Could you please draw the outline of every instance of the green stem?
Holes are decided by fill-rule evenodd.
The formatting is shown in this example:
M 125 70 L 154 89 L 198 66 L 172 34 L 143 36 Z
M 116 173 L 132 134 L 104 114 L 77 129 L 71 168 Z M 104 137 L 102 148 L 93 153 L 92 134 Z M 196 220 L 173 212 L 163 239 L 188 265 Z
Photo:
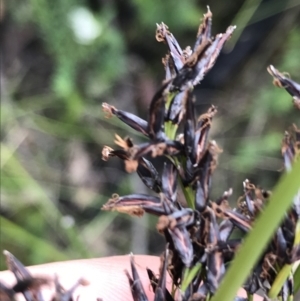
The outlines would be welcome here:
M 298 245 L 299 243 L 300 245 L 300 219 L 298 219 L 296 226 L 295 235 L 294 242 L 294 246 Z
M 185 269 L 182 283 L 181 287 L 181 291 L 184 292 L 185 292 L 189 285 L 193 280 L 195 277 L 199 272 L 202 266 L 202 264 L 201 263 L 197 263 L 191 268 L 187 268 Z
M 294 290 L 296 293 L 299 289 L 300 291 L 300 263 L 297 268 L 296 266 L 293 274 L 294 282 Z
M 174 124 L 170 121 L 166 121 L 164 125 L 165 129 L 165 133 L 166 135 L 170 140 L 174 140 L 176 136 L 176 131 L 177 133 L 178 125 L 176 124 Z
M 195 199 L 194 201 L 195 195 L 194 197 L 195 192 L 193 191 L 191 187 L 187 186 L 187 187 L 184 186 L 181 179 L 180 180 L 180 184 L 184 195 L 188 206 L 190 208 L 195 209 Z
M 179 174 L 178 176 L 179 182 L 186 201 L 189 208 L 195 209 L 195 193 L 191 187 L 189 186 L 185 187 Z M 180 168 L 180 163 L 178 158 L 176 157 L 167 156 L 176 166 L 179 171 Z
M 167 97 L 165 105 L 166 110 L 168 111 L 170 107 L 172 101 L 175 96 L 178 92 L 169 92 L 167 96 Z
M 276 277 L 268 294 L 268 296 L 272 299 L 277 297 L 282 287 L 289 276 L 292 270 L 292 265 L 290 264 L 285 264 L 281 270 L 279 272 Z

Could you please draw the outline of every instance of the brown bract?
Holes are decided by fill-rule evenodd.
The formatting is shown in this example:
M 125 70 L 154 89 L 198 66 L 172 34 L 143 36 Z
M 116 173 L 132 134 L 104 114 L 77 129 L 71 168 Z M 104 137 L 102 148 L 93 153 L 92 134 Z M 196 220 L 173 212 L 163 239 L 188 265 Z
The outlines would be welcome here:
M 113 150 L 111 147 L 105 146 L 104 146 L 102 150 L 102 160 L 107 161 L 112 154 Z
M 273 84 L 276 86 L 281 88 L 285 88 L 288 93 L 292 96 L 294 104 L 295 107 L 300 110 L 300 84 L 290 79 L 289 74 L 280 72 L 273 66 L 271 65 L 267 68 L 268 72 L 274 77 Z
M 102 109 L 105 114 L 105 118 L 111 118 L 113 116 L 116 109 L 115 107 L 110 105 L 106 103 L 103 103 L 102 105 Z

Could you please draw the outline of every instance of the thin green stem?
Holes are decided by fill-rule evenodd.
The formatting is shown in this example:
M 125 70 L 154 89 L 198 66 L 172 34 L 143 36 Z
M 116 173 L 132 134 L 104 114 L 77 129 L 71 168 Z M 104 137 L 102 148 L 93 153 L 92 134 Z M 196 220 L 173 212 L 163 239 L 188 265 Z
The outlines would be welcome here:
M 294 296 L 293 295 L 289 295 L 287 301 L 294 301 Z
M 165 129 L 165 133 L 166 135 L 170 140 L 174 140 L 176 136 L 176 131 L 177 133 L 178 125 L 176 124 L 174 124 L 170 121 L 166 121 L 164 125 Z
M 166 110 L 169 110 L 171 103 L 173 99 L 177 93 L 175 92 L 169 92 L 166 98 L 166 101 L 165 106 Z
M 248 294 L 248 301 L 253 301 L 254 300 L 253 295 L 254 294 Z
M 292 270 L 292 265 L 290 264 L 285 264 L 281 269 L 277 275 L 268 294 L 268 296 L 272 299 L 277 297 L 282 287 L 289 276 Z
M 180 178 L 180 183 L 183 193 L 185 197 L 185 199 L 189 208 L 195 209 L 195 203 L 194 198 L 195 198 L 194 196 L 195 192 L 191 189 L 192 188 L 188 186 L 186 187 L 184 186 L 181 179 Z
M 298 219 L 296 226 L 295 235 L 294 242 L 294 246 L 298 245 L 299 243 L 300 245 L 300 220 Z
M 189 186 L 184 186 L 184 185 L 180 176 L 179 174 L 178 176 L 179 182 L 186 201 L 189 208 L 195 209 L 195 193 L 191 187 Z M 180 169 L 180 165 L 181 165 L 177 157 L 171 158 L 169 155 L 168 157 L 176 166 L 178 170 Z
M 187 268 L 185 269 L 182 283 L 181 287 L 181 291 L 184 292 L 185 292 L 189 285 L 193 280 L 198 273 L 200 272 L 202 265 L 201 263 L 197 263 L 191 268 Z
M 294 290 L 296 293 L 299 289 L 300 291 L 300 263 L 297 268 L 296 266 L 294 269 L 293 277 L 294 281 Z M 296 262 L 295 266 L 297 264 Z

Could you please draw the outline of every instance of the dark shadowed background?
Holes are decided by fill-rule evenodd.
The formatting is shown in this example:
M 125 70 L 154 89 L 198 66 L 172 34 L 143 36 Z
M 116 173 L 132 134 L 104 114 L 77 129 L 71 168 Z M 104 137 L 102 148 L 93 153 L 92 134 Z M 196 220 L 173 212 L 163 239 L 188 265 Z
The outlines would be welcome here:
M 246 178 L 266 189 L 272 189 L 279 177 L 282 166 L 280 146 L 284 130 L 299 119 L 286 92 L 274 87 L 266 69 L 269 64 L 289 73 L 296 81 L 300 82 L 300 0 L 193 1 L 155 0 L 50 0 L 2 0 L 0 17 L 2 49 L 1 85 L 1 249 L 7 249 L 27 265 L 67 259 L 96 257 L 130 253 L 161 254 L 163 247 L 163 240 L 155 229 L 156 219 L 151 217 L 131 218 L 121 214 L 100 211 L 101 206 L 115 193 L 122 195 L 134 192 L 148 193 L 147 189 L 135 174 L 126 174 L 121 160 L 115 159 L 105 162 L 100 159 L 103 145 L 113 146 L 114 134 L 122 136 L 131 135 L 136 142 L 143 139 L 116 119 L 105 119 L 101 107 L 103 101 L 146 118 L 149 104 L 165 75 L 161 61 L 167 46 L 155 41 L 156 23 L 165 22 L 183 48 L 194 43 L 199 23 L 208 3 L 213 13 L 213 34 L 224 32 L 229 25 L 236 24 L 237 29 L 213 68 L 196 90 L 197 97 L 196 108 L 198 114 L 205 112 L 210 104 L 218 106 L 218 114 L 214 121 L 211 136 L 223 149 L 213 181 L 211 199 L 216 198 L 229 188 L 233 188 L 232 203 L 243 193 L 242 183 Z M 161 166 L 161 161 L 155 159 L 154 164 Z M 2 255 L 0 269 L 5 267 Z

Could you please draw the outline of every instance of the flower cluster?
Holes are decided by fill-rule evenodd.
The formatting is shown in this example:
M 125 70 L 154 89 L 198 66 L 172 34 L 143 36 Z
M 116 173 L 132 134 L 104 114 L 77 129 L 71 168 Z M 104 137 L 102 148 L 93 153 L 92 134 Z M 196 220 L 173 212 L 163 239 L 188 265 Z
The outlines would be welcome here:
M 156 193 L 156 195 L 134 194 L 123 196 L 115 195 L 103 206 L 102 210 L 114 210 L 140 217 L 145 212 L 158 216 L 157 230 L 165 237 L 167 246 L 163 256 L 161 271 L 159 279 L 155 278 L 153 272 L 149 270 L 149 277 L 154 288 L 157 300 L 175 300 L 165 288 L 166 269 L 169 273 L 174 285 L 180 292 L 180 300 L 205 300 L 216 292 L 229 264 L 233 258 L 244 237 L 251 229 L 253 223 L 268 201 L 271 192 L 258 188 L 247 180 L 243 182 L 244 194 L 238 201 L 236 208 L 231 209 L 227 201 L 232 192 L 229 188 L 219 199 L 212 201 L 209 196 L 212 174 L 216 168 L 218 155 L 221 151 L 215 141 L 209 141 L 208 137 L 213 118 L 217 111 L 216 106 L 211 106 L 208 111 L 197 119 L 195 115 L 193 89 L 213 66 L 223 45 L 230 37 L 235 27 L 231 26 L 222 34 L 211 37 L 211 12 L 208 10 L 199 29 L 194 47 L 182 50 L 178 43 L 165 24 L 157 25 L 156 37 L 157 41 L 166 43 L 169 49 L 168 54 L 162 59 L 167 74 L 161 87 L 154 96 L 150 104 L 148 120 L 144 120 L 128 112 L 122 111 L 106 103 L 102 105 L 107 117 L 115 116 L 134 129 L 149 138 L 148 142 L 136 146 L 129 137 L 123 139 L 116 135 L 115 143 L 122 148 L 115 150 L 105 145 L 102 158 L 106 161 L 110 157 L 118 157 L 125 161 L 125 167 L 128 172 L 136 171 L 145 185 Z M 294 204 L 258 263 L 243 286 L 250 295 L 262 288 L 266 293 L 276 278 L 277 272 L 285 265 L 300 259 L 300 243 L 296 238 L 296 229 L 299 225 L 300 203 L 300 192 L 295 196 Z M 300 148 L 300 131 L 295 127 L 283 138 L 282 151 L 286 170 L 290 170 Z M 299 108 L 300 86 L 270 66 L 268 70 L 275 79 L 276 85 L 285 88 L 293 97 L 295 106 Z M 129 277 L 134 300 L 147 300 L 142 288 L 134 285 L 136 279 Z M 165 162 L 161 176 L 148 159 L 157 156 L 165 156 Z M 285 301 L 292 292 L 292 282 L 287 280 L 280 293 Z M 183 191 L 188 207 L 180 202 L 177 193 L 178 188 Z M 132 268 L 134 272 L 134 264 L 132 260 Z
M 179 300 L 200 301 L 209 300 L 215 293 L 230 263 L 234 257 L 244 238 L 251 229 L 254 222 L 269 200 L 271 192 L 257 187 L 248 180 L 243 181 L 244 194 L 238 200 L 236 208 L 230 208 L 228 200 L 233 191 L 229 189 L 215 201 L 210 199 L 212 175 L 217 166 L 218 155 L 221 151 L 216 142 L 209 140 L 209 131 L 217 110 L 216 106 L 211 106 L 206 113 L 196 119 L 194 107 L 195 99 L 192 88 L 201 82 L 206 73 L 212 68 L 225 42 L 229 39 L 235 28 L 231 25 L 224 33 L 211 37 L 212 14 L 208 9 L 199 28 L 194 48 L 188 47 L 183 51 L 165 24 L 157 24 L 156 37 L 157 41 L 166 43 L 169 49 L 168 53 L 163 59 L 166 75 L 161 87 L 154 96 L 150 104 L 148 119 L 144 120 L 128 112 L 122 111 L 106 103 L 102 106 L 107 117 L 115 116 L 134 129 L 148 138 L 148 142 L 136 145 L 130 137 L 122 138 L 116 135 L 115 143 L 121 148 L 116 150 L 105 145 L 102 153 L 103 159 L 107 160 L 111 157 L 118 157 L 124 161 L 126 171 L 131 172 L 136 171 L 143 182 L 154 194 L 134 194 L 123 196 L 115 195 L 103 206 L 102 210 L 114 210 L 136 216 L 142 216 L 145 212 L 158 216 L 157 230 L 165 237 L 166 247 L 162 256 L 160 272 L 158 276 L 148 268 L 149 279 L 157 301 L 170 301 Z M 289 265 L 300 259 L 300 189 L 293 199 L 293 204 L 243 286 L 250 296 L 261 289 L 267 294 L 277 278 L 278 273 L 285 265 Z M 4 300 L 12 300 L 17 293 L 22 293 L 28 301 L 42 300 L 40 287 L 51 280 L 44 278 L 33 278 L 22 264 L 10 253 L 6 252 L 8 267 L 14 274 L 18 283 L 10 289 L 1 283 L 0 292 Z M 295 125 L 284 136 L 281 148 L 285 169 L 288 173 L 300 152 L 300 131 Z M 271 66 L 267 69 L 273 77 L 275 85 L 285 88 L 292 96 L 295 107 L 300 109 L 300 85 Z M 131 274 L 126 271 L 134 301 L 145 301 L 147 298 L 136 270 L 133 257 L 131 257 Z M 69 291 L 64 291 L 56 278 L 56 300 L 72 300 L 72 294 L 77 285 L 87 285 L 81 278 Z M 288 276 L 279 293 L 283 301 L 293 295 L 293 281 Z M 149 159 L 163 155 L 165 162 L 160 175 Z M 166 283 L 167 272 L 172 277 L 172 292 L 167 291 Z M 185 198 L 185 203 L 179 200 L 178 190 L 182 191 Z M 236 296 L 236 301 L 248 300 Z

